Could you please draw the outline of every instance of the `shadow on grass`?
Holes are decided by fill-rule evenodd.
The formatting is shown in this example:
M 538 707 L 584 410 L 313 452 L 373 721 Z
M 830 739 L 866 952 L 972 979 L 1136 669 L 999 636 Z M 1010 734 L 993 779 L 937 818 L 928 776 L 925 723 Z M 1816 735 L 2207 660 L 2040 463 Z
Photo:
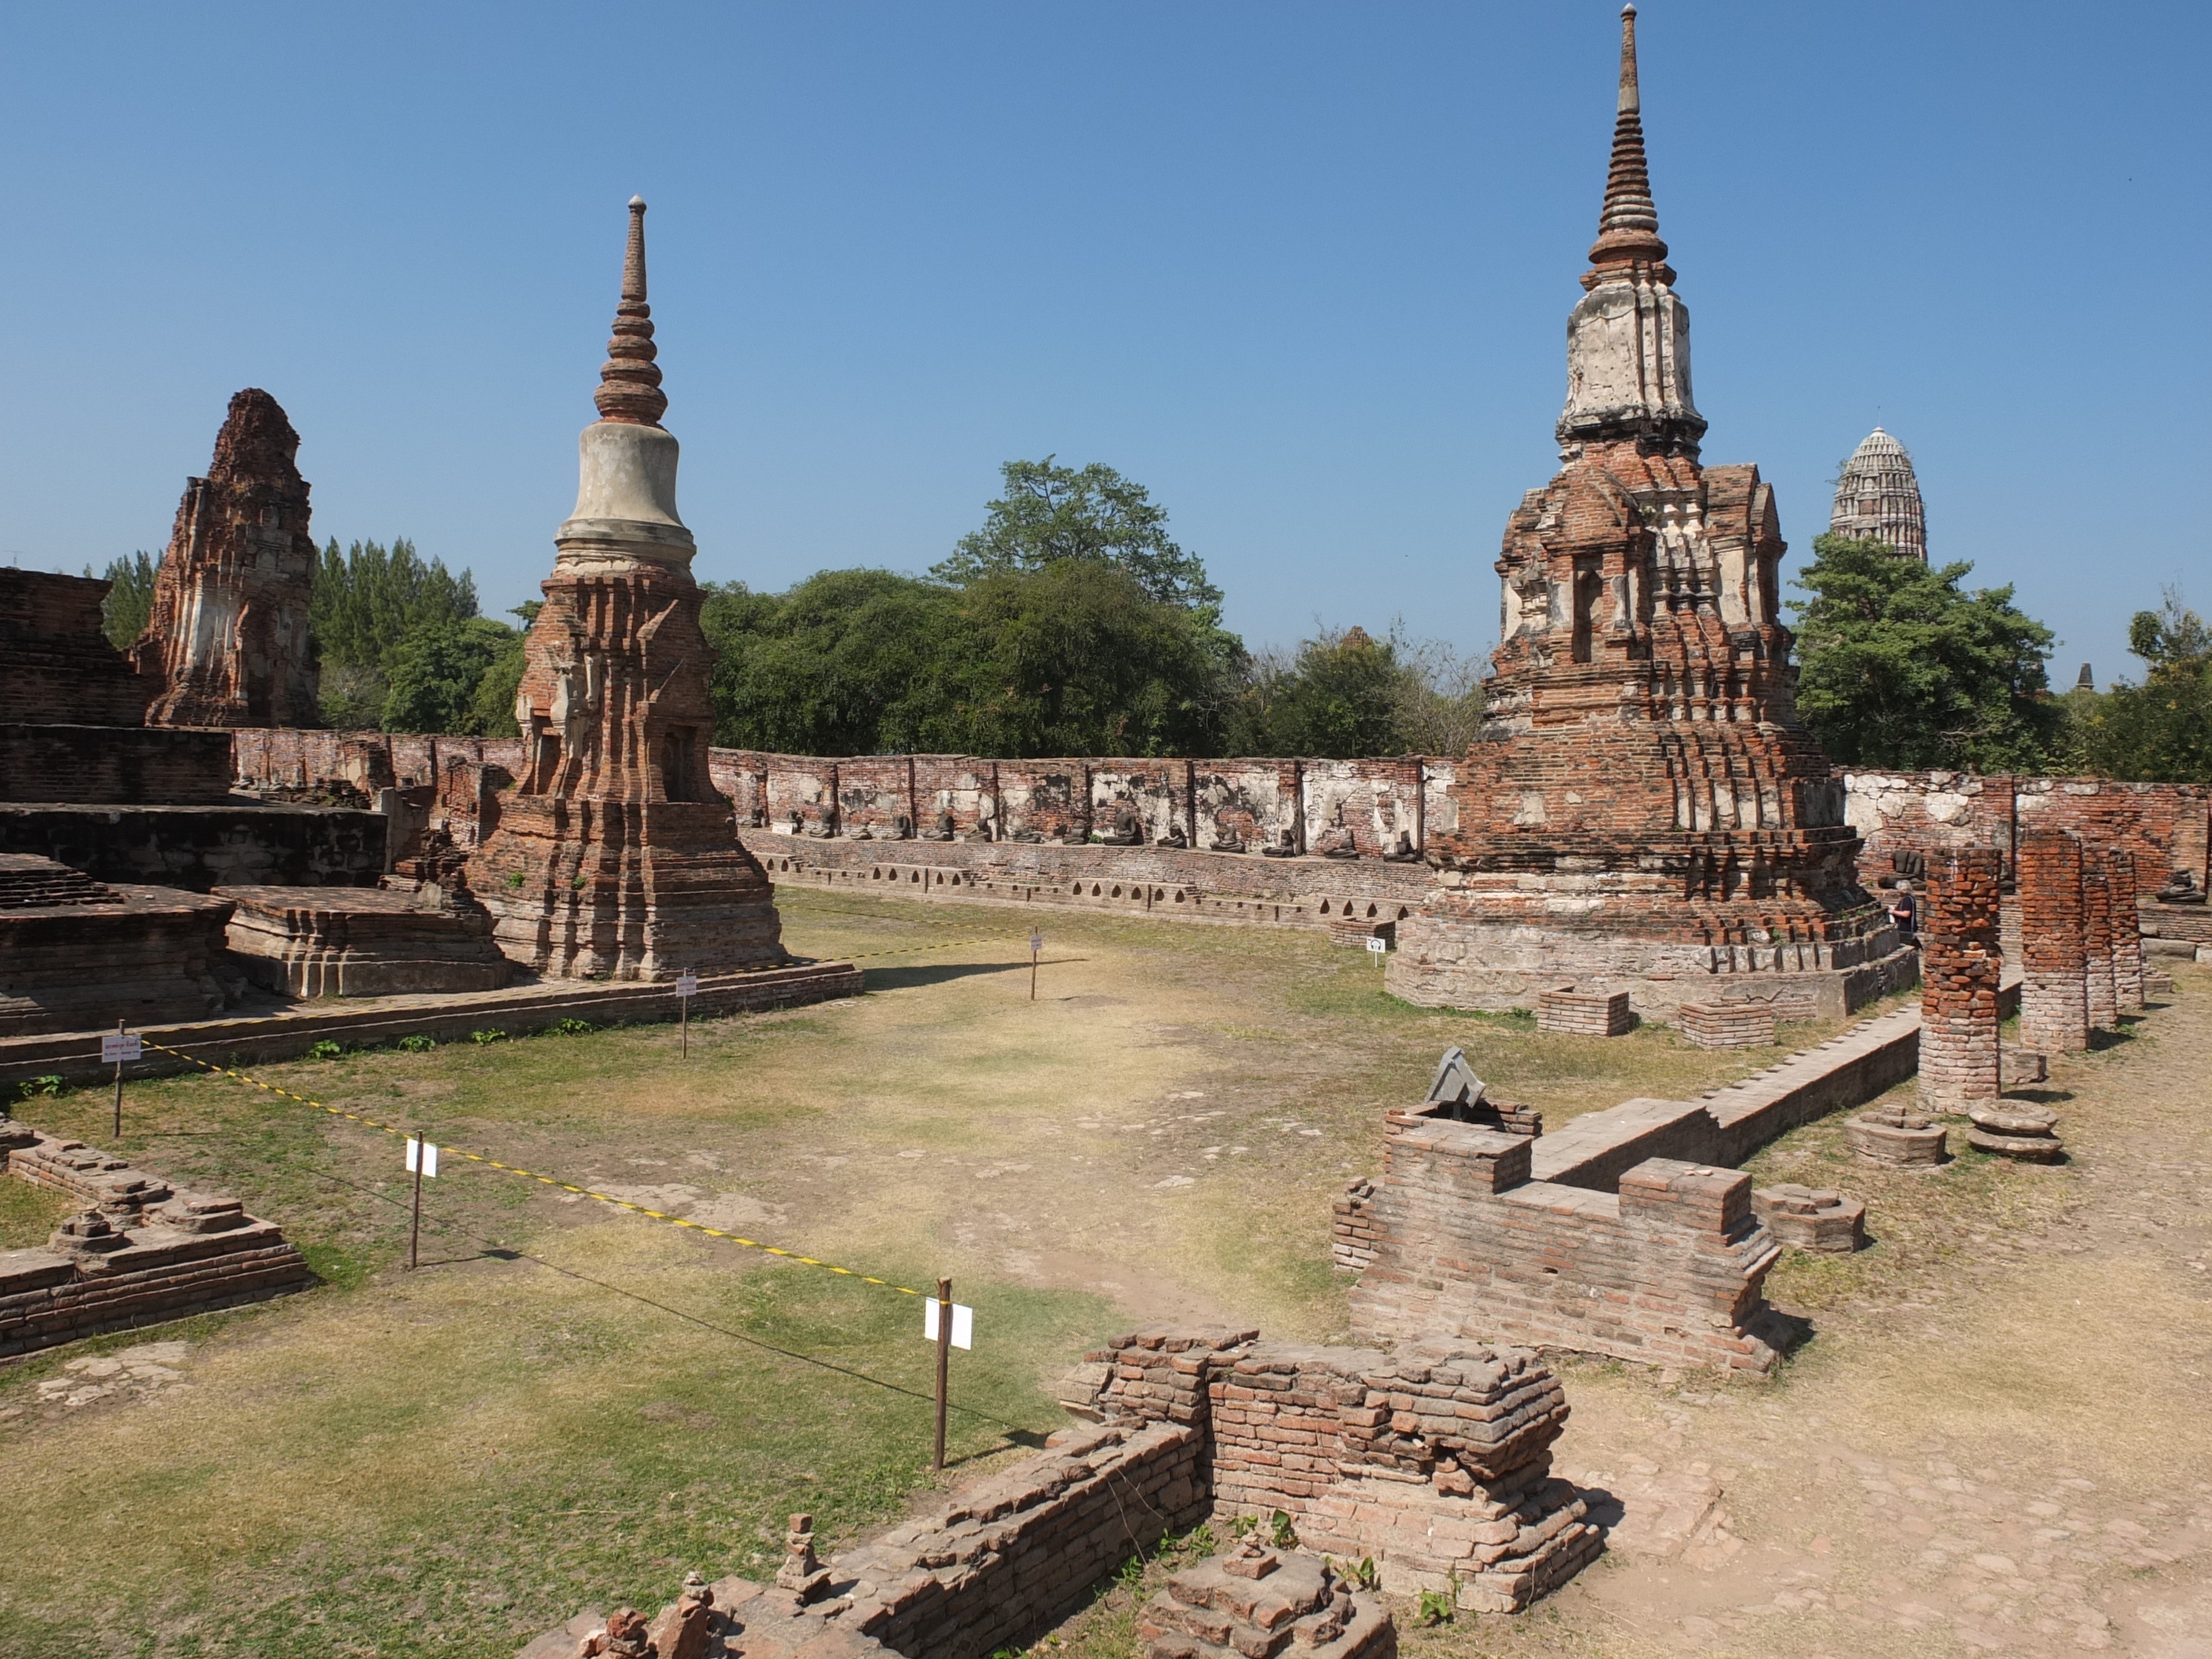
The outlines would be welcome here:
M 865 982 L 868 990 L 882 990 L 939 984 L 973 975 L 1026 972 L 1030 965 L 1026 957 L 1014 963 L 923 966 L 880 969 L 871 967 L 865 969 Z M 1082 962 L 1087 958 L 1047 959 L 1039 965 L 1043 968 Z

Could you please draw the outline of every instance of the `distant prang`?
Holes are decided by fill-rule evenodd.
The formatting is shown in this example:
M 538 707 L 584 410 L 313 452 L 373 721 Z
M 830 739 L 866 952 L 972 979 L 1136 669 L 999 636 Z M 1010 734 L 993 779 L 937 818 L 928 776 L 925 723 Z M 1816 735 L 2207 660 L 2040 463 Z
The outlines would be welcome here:
M 1878 426 L 1855 450 L 1838 479 L 1830 524 L 1832 532 L 1856 538 L 1874 538 L 1887 543 L 1899 553 L 1928 562 L 1924 506 L 1911 457 L 1899 441 Z

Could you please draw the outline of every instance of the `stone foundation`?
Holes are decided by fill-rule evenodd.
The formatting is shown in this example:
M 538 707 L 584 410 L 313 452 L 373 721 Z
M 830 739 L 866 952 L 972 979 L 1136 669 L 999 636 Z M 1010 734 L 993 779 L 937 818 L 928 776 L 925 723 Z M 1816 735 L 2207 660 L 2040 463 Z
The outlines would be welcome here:
M 1579 991 L 1571 984 L 1540 991 L 1536 1000 L 1538 1030 L 1549 1033 L 1612 1037 L 1628 1034 L 1634 1028 L 1627 991 Z
M 228 946 L 253 981 L 272 991 L 297 997 L 360 996 L 490 990 L 507 984 L 514 968 L 491 941 L 491 918 L 473 902 L 427 902 L 416 894 L 374 889 L 257 887 L 220 888 L 216 895 L 237 905 L 226 931 Z
M 307 1288 L 316 1281 L 303 1259 L 273 1224 L 246 1215 L 237 1200 L 178 1190 L 80 1142 L 40 1134 L 0 1114 L 0 1152 L 10 1176 L 70 1195 L 88 1207 L 57 1232 L 49 1248 L 0 1253 L 0 1357 L 20 1355 L 93 1335 L 168 1321 Z
M 223 993 L 215 975 L 232 906 L 229 901 L 162 888 L 102 884 L 48 859 L 0 854 L 0 1039 L 112 1028 L 119 1019 L 135 1027 L 206 1017 L 223 1006 Z

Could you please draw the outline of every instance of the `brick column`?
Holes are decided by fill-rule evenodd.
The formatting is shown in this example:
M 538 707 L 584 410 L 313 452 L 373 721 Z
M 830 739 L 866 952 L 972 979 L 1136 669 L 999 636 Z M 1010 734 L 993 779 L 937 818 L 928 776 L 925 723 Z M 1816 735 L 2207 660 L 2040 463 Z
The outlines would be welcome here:
M 1918 1092 L 1924 1109 L 1957 1112 L 1975 1103 L 1995 1100 L 2000 1095 L 1997 995 L 2002 960 L 1999 945 L 2001 852 L 1994 848 L 1949 848 L 1930 856 L 1920 940 L 1923 1001 L 1918 1060 Z
M 2109 879 L 2112 959 L 2116 1007 L 2120 1013 L 2144 1012 L 2143 960 L 2134 858 L 2131 851 L 2123 844 L 2114 844 L 2107 853 L 2106 866 Z
M 2082 932 L 2088 1024 L 2093 1030 L 2116 1030 L 2118 1012 L 2113 961 L 2113 920 L 2108 848 L 2084 842 L 2081 853 L 2082 882 Z
M 2050 1054 L 2085 1051 L 2088 1035 L 2082 932 L 2082 889 L 2081 846 L 2075 837 L 2063 830 L 2034 827 L 2022 834 L 2017 866 L 2017 889 L 2021 915 L 2023 982 L 2021 1041 L 2026 1048 Z

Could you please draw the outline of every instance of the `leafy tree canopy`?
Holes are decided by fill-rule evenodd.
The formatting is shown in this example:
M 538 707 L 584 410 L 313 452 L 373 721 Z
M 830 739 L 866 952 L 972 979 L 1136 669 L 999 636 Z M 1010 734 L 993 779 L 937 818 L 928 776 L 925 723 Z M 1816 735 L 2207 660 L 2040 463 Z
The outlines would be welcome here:
M 399 538 L 389 545 L 356 541 L 343 554 L 333 538 L 322 552 L 314 580 L 310 611 L 311 631 L 322 659 L 385 669 L 413 631 L 439 623 L 459 624 L 477 616 L 477 601 L 472 574 L 465 569 L 455 577 L 439 558 L 422 560 L 411 541 Z
M 1096 462 L 1079 469 L 1059 466 L 1049 454 L 1041 461 L 1008 461 L 1001 466 L 1005 494 L 988 505 L 986 526 L 960 540 L 952 556 L 933 568 L 932 574 L 950 584 L 964 585 L 994 573 L 1039 571 L 1059 562 L 1089 562 L 1111 565 L 1133 579 L 1147 599 L 1200 612 L 1208 623 L 1218 624 L 1221 591 L 1209 581 L 1201 560 L 1181 548 L 1168 534 L 1166 510 L 1152 501 L 1145 488 Z
M 522 672 L 522 634 L 489 617 L 472 617 L 460 623 L 440 617 L 416 628 L 404 636 L 389 657 L 388 686 L 380 722 L 387 732 L 511 736 L 515 730 L 511 705 Z M 512 668 L 511 675 L 494 673 L 502 666 Z
M 2129 781 L 2212 782 L 2212 629 L 2183 603 L 2179 592 L 2168 590 L 2160 611 L 2136 612 L 2130 627 L 2130 649 L 2146 662 L 2147 672 L 2142 684 L 2123 682 L 2106 693 L 2076 692 L 2069 696 L 2068 763 L 2070 768 Z
M 1793 583 L 1812 596 L 1796 605 L 1801 666 L 1796 705 L 1832 759 L 1843 763 L 1923 769 L 2033 770 L 2044 763 L 2062 714 L 2047 690 L 2046 665 L 2054 639 L 2051 631 L 2013 606 L 2013 587 L 1960 589 L 1972 565 L 1962 562 L 1936 568 L 1899 556 L 1878 538 L 1853 538 L 1828 532 L 1815 539 L 1814 561 Z
M 1462 753 L 1480 734 L 1483 699 L 1478 662 L 1438 642 L 1413 643 L 1395 623 L 1386 638 L 1378 641 L 1357 626 L 1344 630 L 1325 629 L 1290 653 L 1273 648 L 1254 658 L 1226 726 L 1229 751 L 1238 754 L 1351 757 L 1413 753 Z
M 140 550 L 128 557 L 112 560 L 101 574 L 112 586 L 103 602 L 103 632 L 118 650 L 127 649 L 143 632 L 150 619 L 155 583 L 161 560 Z M 84 574 L 93 574 L 88 565 Z

